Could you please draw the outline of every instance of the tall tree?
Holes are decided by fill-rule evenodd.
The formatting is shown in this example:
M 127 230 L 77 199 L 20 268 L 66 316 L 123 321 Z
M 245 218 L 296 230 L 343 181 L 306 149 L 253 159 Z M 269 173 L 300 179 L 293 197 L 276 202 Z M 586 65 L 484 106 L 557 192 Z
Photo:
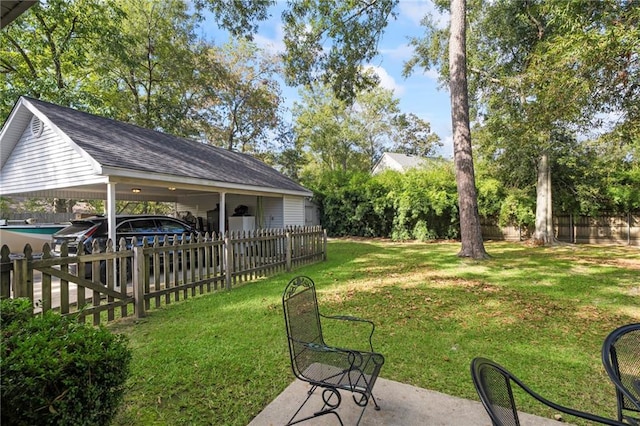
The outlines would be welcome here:
M 393 96 L 393 91 L 378 86 L 373 88 L 361 91 L 357 96 L 357 103 L 351 107 L 351 114 L 355 127 L 355 132 L 361 135 L 361 139 L 360 148 L 369 160 L 368 168 L 371 169 L 382 155 L 383 151 L 388 150 L 391 145 L 392 147 L 395 125 L 397 121 L 395 118 L 400 114 L 399 104 L 399 100 Z
M 458 256 L 479 259 L 488 257 L 483 242 L 477 201 L 470 129 L 467 77 L 466 48 L 466 0 L 451 0 L 451 15 L 449 53 L 450 84 L 452 124 L 454 144 L 454 158 L 460 213 L 461 242 L 462 246 Z
M 283 13 L 285 51 L 284 58 L 287 84 L 308 86 L 314 82 L 329 85 L 338 98 L 351 101 L 362 88 L 374 86 L 377 82 L 375 76 L 361 66 L 365 62 L 371 60 L 377 53 L 377 46 L 389 19 L 395 16 L 394 8 L 399 0 L 380 0 L 374 1 L 356 0 L 352 1 L 332 0 L 302 0 L 289 3 L 290 7 Z
M 369 160 L 360 148 L 364 136 L 356 131 L 351 113 L 352 110 L 346 102 L 336 98 L 331 89 L 325 86 L 316 86 L 302 91 L 302 101 L 294 104 L 293 112 L 294 118 L 294 130 L 299 142 L 297 146 L 303 146 L 307 148 L 323 169 L 331 171 L 364 170 L 368 168 Z
M 96 51 L 117 40 L 119 26 L 123 13 L 112 1 L 98 2 L 90 0 L 76 0 L 71 2 L 63 0 L 50 0 L 46 2 L 38 2 L 9 26 L 0 31 L 0 73 L 4 77 L 0 89 L 0 116 L 6 117 L 19 96 L 25 95 L 67 106 L 72 106 L 95 111 L 100 107 L 101 102 L 100 95 L 92 90 L 94 65 L 91 59 L 91 52 Z
M 267 152 L 270 147 L 270 141 L 275 137 L 276 131 L 281 123 L 281 89 L 276 77 L 281 68 L 276 57 L 261 50 L 253 43 L 241 39 L 234 42 L 229 42 L 219 48 L 211 46 L 201 58 L 202 64 L 200 68 L 203 78 L 203 82 L 197 105 L 198 114 L 204 118 L 202 132 L 209 143 L 222 146 L 229 150 L 254 153 Z
M 442 146 L 441 138 L 435 133 L 431 129 L 430 123 L 424 120 L 412 113 L 404 113 L 396 116 L 393 123 L 395 130 L 393 151 L 410 155 L 427 157 L 434 155 L 437 148 Z
M 538 211 L 536 237 L 541 243 L 553 242 L 551 189 L 559 187 L 553 178 L 558 166 L 577 151 L 562 151 L 566 138 L 557 135 L 585 133 L 586 129 L 601 128 L 602 117 L 615 112 L 621 119 L 617 129 L 629 139 L 638 105 L 638 57 L 630 52 L 637 51 L 639 9 L 627 1 L 608 1 L 604 2 L 552 0 L 473 1 L 468 17 L 474 22 L 468 35 L 469 90 L 471 94 L 473 118 L 479 129 L 490 129 L 487 136 L 480 139 L 480 152 L 487 158 L 504 164 L 502 168 L 516 170 L 533 169 L 528 184 L 537 188 Z M 437 58 L 446 52 L 445 33 L 426 20 L 428 38 L 413 41 L 420 57 Z M 419 58 L 409 64 L 419 63 Z
M 425 137 L 420 142 L 425 149 L 435 136 L 430 131 L 429 122 L 419 121 L 411 122 L 417 126 L 409 127 L 406 114 L 402 114 L 398 105 L 399 100 L 393 97 L 393 92 L 380 86 L 359 91 L 352 103 L 338 99 L 328 86 L 314 86 L 302 92 L 302 102 L 296 103 L 294 107 L 295 133 L 299 147 L 308 148 L 310 155 L 315 156 L 324 169 L 331 171 L 356 171 L 369 172 L 382 153 L 399 145 L 407 146 L 415 142 L 414 138 Z M 416 134 L 406 134 L 415 130 Z
M 180 0 L 169 0 L 161 2 L 150 0 L 128 0 L 119 2 L 126 16 L 122 21 L 118 40 L 94 52 L 94 60 L 98 67 L 97 77 L 105 104 L 109 106 L 108 115 L 120 120 L 182 136 L 194 136 L 196 130 L 190 112 L 194 105 L 194 96 L 198 91 L 199 75 L 196 59 L 202 50 L 202 45 L 198 43 L 195 31 L 196 22 L 185 2 Z
M 481 115 L 479 122 L 493 129 L 494 137 L 484 139 L 485 144 L 481 148 L 487 155 L 499 161 L 516 157 L 535 164 L 537 197 L 535 239 L 544 244 L 553 243 L 552 213 L 554 204 L 552 194 L 564 179 L 552 178 L 558 171 L 556 165 L 574 156 L 574 164 L 581 149 L 562 150 L 567 139 L 558 135 L 588 133 L 594 128 L 602 128 L 602 117 L 616 111 L 622 119 L 620 129 L 629 129 L 637 108 L 638 84 L 632 82 L 638 74 L 638 61 L 630 53 L 639 42 L 637 26 L 639 15 L 637 8 L 624 1 L 592 2 L 578 2 L 553 1 L 505 1 L 488 4 L 476 12 L 475 33 L 472 37 L 474 57 L 474 86 Z

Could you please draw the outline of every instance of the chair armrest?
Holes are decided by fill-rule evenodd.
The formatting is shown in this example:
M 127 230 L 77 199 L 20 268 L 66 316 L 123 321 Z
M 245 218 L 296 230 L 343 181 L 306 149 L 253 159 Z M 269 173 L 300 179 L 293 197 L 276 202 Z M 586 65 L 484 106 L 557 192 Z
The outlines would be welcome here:
M 337 368 L 340 364 L 344 370 L 349 370 L 358 369 L 362 366 L 364 357 L 375 354 L 373 353 L 336 347 L 310 342 L 303 342 L 292 339 L 300 345 L 305 347 L 308 350 L 318 354 L 327 354 L 332 357 L 333 360 L 340 359 L 342 360 L 336 364 L 332 362 L 328 362 L 328 365 L 333 365 Z M 321 362 L 320 358 L 317 362 Z
M 369 335 L 369 342 L 370 352 L 374 352 L 372 341 L 372 337 L 375 331 L 375 324 L 370 320 L 357 317 L 344 315 L 328 316 L 321 314 L 319 315 L 323 318 L 336 320 L 347 321 L 365 323 L 369 324 L 371 327 L 371 331 Z
M 309 342 L 294 341 L 298 348 L 305 347 L 296 354 L 296 359 L 300 359 L 303 363 L 294 362 L 294 374 L 300 379 L 318 385 L 327 385 L 352 391 L 369 393 L 373 386 L 384 362 L 384 356 L 374 352 L 361 351 L 335 347 Z

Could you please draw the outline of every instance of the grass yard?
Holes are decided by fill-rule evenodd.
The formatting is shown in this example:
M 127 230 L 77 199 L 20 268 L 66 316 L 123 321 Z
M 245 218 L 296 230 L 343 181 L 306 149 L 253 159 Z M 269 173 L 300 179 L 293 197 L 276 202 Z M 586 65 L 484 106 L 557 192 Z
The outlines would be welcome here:
M 456 258 L 460 243 L 397 243 L 367 240 L 330 240 L 328 247 L 328 261 L 235 288 L 231 291 L 196 297 L 152 311 L 144 319 L 123 321 L 109 326 L 113 331 L 128 335 L 133 352 L 132 371 L 123 407 L 115 425 L 245 425 L 292 381 L 281 303 L 281 294 L 289 279 L 302 273 L 315 280 L 321 311 L 326 314 L 349 314 L 371 319 L 377 324 L 373 347 L 387 357 L 381 377 L 466 398 L 478 400 L 469 374 L 470 359 L 481 355 L 502 364 L 538 392 L 556 402 L 609 417 L 615 416 L 615 396 L 600 360 L 601 345 L 606 335 L 621 324 L 640 321 L 640 251 L 638 247 L 570 246 L 536 248 L 514 243 L 486 243 L 491 260 L 480 262 Z M 324 329 L 328 343 L 350 347 L 356 336 L 343 328 L 334 332 Z M 544 417 L 552 414 L 529 400 L 521 409 Z

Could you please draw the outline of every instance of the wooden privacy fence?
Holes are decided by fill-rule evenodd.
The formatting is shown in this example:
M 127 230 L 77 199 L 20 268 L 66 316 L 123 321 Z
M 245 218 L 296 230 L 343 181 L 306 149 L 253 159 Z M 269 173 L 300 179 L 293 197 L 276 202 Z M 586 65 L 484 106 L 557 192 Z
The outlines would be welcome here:
M 133 315 L 142 318 L 147 310 L 201 294 L 223 289 L 230 290 L 234 285 L 308 264 L 326 260 L 326 232 L 320 227 L 295 227 L 286 229 L 264 229 L 247 232 L 233 232 L 222 235 L 187 235 L 160 243 L 157 237 L 151 245 L 145 239 L 139 246 L 135 239 L 129 244 L 122 238 L 116 250 L 110 240 L 106 250 L 100 254 L 96 243 L 92 254 L 84 253 L 80 244 L 77 255 L 68 255 L 67 245 L 63 245 L 59 256 L 55 257 L 47 243 L 37 255 L 28 244 L 20 256 L 13 255 L 5 244 L 0 251 L 0 297 L 26 297 L 34 302 L 35 312 L 55 310 L 63 314 L 76 314 L 81 322 L 92 316 L 94 325 Z
M 640 245 L 640 212 L 623 215 L 603 215 L 596 217 L 569 215 L 554 216 L 554 231 L 556 239 L 563 242 L 574 243 Z M 512 226 L 500 227 L 495 219 L 484 217 L 481 221 L 482 234 L 485 239 L 497 239 L 511 241 L 518 241 L 530 238 L 534 230 Z

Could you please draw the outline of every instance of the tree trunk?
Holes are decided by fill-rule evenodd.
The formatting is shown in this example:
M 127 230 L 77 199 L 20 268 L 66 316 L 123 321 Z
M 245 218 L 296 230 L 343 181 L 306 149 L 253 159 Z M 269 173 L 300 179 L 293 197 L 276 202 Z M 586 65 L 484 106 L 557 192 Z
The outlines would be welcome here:
M 454 161 L 456 173 L 456 179 L 459 202 L 461 238 L 462 247 L 457 256 L 478 259 L 488 258 L 488 255 L 484 247 L 478 210 L 470 130 L 466 60 L 466 0 L 451 0 L 451 18 L 449 52 L 451 105 L 454 151 Z
M 553 243 L 554 239 L 551 182 L 550 161 L 547 153 L 543 153 L 540 158 L 538 163 L 536 193 L 536 227 L 534 237 L 535 244 L 548 245 Z

